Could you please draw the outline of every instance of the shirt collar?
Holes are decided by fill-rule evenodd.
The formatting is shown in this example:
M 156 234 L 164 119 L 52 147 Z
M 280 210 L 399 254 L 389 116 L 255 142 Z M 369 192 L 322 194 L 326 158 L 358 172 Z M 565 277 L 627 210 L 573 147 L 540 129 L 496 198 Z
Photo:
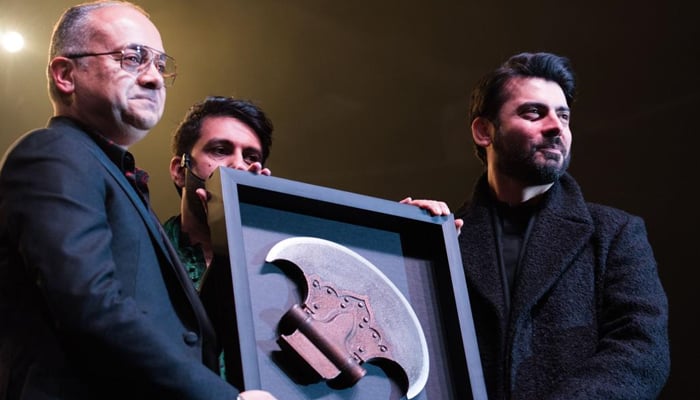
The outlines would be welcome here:
M 129 179 L 133 181 L 147 200 L 148 196 L 148 189 L 147 185 L 149 176 L 147 172 L 136 167 L 135 158 L 131 153 L 111 140 L 88 128 L 79 121 L 69 117 L 61 116 L 52 119 L 66 119 L 79 127 L 91 137 L 107 156 Z

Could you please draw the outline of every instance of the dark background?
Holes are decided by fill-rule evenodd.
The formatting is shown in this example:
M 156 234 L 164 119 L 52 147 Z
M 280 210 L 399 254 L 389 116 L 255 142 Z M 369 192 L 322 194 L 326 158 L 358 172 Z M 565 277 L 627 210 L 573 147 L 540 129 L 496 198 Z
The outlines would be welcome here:
M 178 199 L 168 177 L 170 135 L 190 105 L 210 94 L 232 95 L 253 100 L 266 110 L 276 127 L 269 168 L 279 177 L 394 200 L 405 197 L 443 199 L 455 210 L 468 195 L 482 168 L 473 154 L 466 116 L 468 93 L 479 77 L 516 52 L 549 51 L 570 57 L 578 77 L 579 97 L 573 108 L 574 145 L 571 172 L 577 178 L 589 200 L 608 204 L 644 216 L 670 302 L 671 376 L 661 399 L 700 398 L 695 362 L 699 353 L 694 329 L 699 315 L 694 306 L 699 264 L 693 255 L 698 247 L 696 194 L 698 129 L 693 124 L 697 119 L 700 90 L 699 59 L 699 18 L 692 1 L 643 2 L 617 1 L 441 1 L 237 0 L 141 0 L 161 31 L 167 52 L 177 58 L 179 74 L 174 87 L 169 89 L 165 117 L 146 139 L 132 148 L 139 165 L 150 172 L 153 205 L 162 220 L 177 212 Z M 12 55 L 0 49 L 0 153 L 23 132 L 45 124 L 51 113 L 45 78 L 46 53 L 52 24 L 72 1 L 0 0 L 0 32 L 16 29 L 25 35 L 27 50 Z

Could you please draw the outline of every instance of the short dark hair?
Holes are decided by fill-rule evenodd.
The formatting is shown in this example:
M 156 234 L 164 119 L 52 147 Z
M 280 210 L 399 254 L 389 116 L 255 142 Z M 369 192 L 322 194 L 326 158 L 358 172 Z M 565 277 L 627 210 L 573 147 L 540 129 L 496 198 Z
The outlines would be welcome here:
M 470 125 L 477 117 L 483 117 L 491 121 L 498 126 L 498 116 L 501 106 L 505 103 L 507 94 L 503 91 L 507 83 L 514 78 L 521 77 L 535 77 L 555 82 L 562 88 L 568 105 L 571 106 L 575 98 L 575 83 L 574 74 L 568 59 L 551 53 L 540 52 L 536 53 L 521 53 L 511 57 L 497 69 L 481 78 L 471 94 L 471 102 L 469 112 L 469 121 Z M 475 143 L 475 151 L 481 161 L 486 165 L 486 154 L 485 149 Z
M 172 145 L 173 155 L 180 155 L 190 152 L 201 135 L 201 128 L 203 120 L 208 117 L 221 116 L 235 118 L 252 129 L 260 141 L 262 148 L 262 162 L 263 166 L 269 155 L 272 142 L 272 135 L 273 127 L 272 123 L 261 109 L 251 101 L 224 96 L 209 96 L 204 100 L 195 104 L 190 108 L 174 134 Z

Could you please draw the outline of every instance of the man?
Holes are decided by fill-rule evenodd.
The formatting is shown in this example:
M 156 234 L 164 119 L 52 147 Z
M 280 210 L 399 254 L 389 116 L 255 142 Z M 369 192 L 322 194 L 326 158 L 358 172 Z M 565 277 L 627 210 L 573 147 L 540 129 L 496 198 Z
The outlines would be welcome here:
M 149 206 L 144 179 L 127 149 L 143 138 L 162 116 L 167 86 L 175 77 L 174 61 L 165 54 L 159 32 L 142 9 L 130 3 L 110 1 L 78 5 L 67 10 L 56 25 L 51 40 L 48 69 L 49 91 L 55 114 L 45 129 L 34 130 L 18 140 L 6 155 L 0 170 L 0 373 L 0 399 L 118 399 L 141 398 L 198 399 L 236 399 L 239 391 L 217 376 L 216 339 L 202 305 Z M 272 397 L 257 391 L 242 395 L 247 400 Z
M 198 289 L 207 265 L 211 265 L 213 254 L 206 216 L 207 193 L 205 187 L 205 182 L 218 167 L 222 166 L 244 170 L 270 176 L 270 170 L 263 167 L 270 153 L 273 125 L 262 110 L 249 101 L 222 96 L 211 96 L 192 106 L 175 132 L 172 145 L 173 156 L 170 165 L 171 177 L 181 197 L 180 214 L 169 218 L 163 226 L 179 254 L 181 260 L 187 267 L 190 277 Z
M 609 207 L 586 202 L 574 178 L 566 172 L 571 156 L 570 107 L 574 99 L 574 77 L 567 59 L 548 53 L 523 53 L 512 57 L 499 68 L 483 78 L 473 92 L 470 113 L 472 135 L 478 156 L 485 165 L 485 172 L 476 184 L 472 198 L 458 213 L 465 221 L 459 238 L 489 399 L 653 399 L 659 394 L 669 373 L 669 358 L 667 328 L 667 300 L 656 270 L 656 264 L 643 222 L 640 218 Z
M 171 217 L 163 224 L 166 234 L 173 244 L 195 287 L 200 294 L 218 335 L 222 338 L 224 352 L 220 357 L 220 373 L 223 378 L 237 385 L 242 383 L 241 367 L 238 361 L 238 350 L 232 338 L 238 336 L 235 324 L 233 304 L 223 301 L 232 294 L 231 278 L 227 260 L 215 259 L 206 215 L 208 195 L 205 187 L 206 181 L 218 167 L 223 166 L 270 176 L 270 170 L 263 167 L 271 150 L 273 125 L 262 110 L 250 101 L 222 96 L 211 96 L 195 104 L 190 108 L 174 134 L 172 145 L 173 156 L 170 165 L 171 178 L 181 198 L 180 214 Z M 207 271 L 207 290 L 202 292 L 203 278 Z
M 202 289 L 202 277 L 207 273 L 206 284 L 209 289 L 202 292 L 202 297 L 220 337 L 230 338 L 238 334 L 232 316 L 234 312 L 231 304 L 220 301 L 232 292 L 229 262 L 218 264 L 213 252 L 207 221 L 207 195 L 205 184 L 216 168 L 223 166 L 270 176 L 270 170 L 264 166 L 269 156 L 272 143 L 273 124 L 259 107 L 249 101 L 223 96 L 210 96 L 190 108 L 174 134 L 172 148 L 173 155 L 170 165 L 171 177 L 181 198 L 180 214 L 170 218 L 163 224 L 169 238 L 176 248 L 180 258 L 187 268 L 188 273 L 198 291 Z M 237 350 L 232 340 L 223 342 L 225 354 L 234 354 L 222 363 L 222 375 L 231 382 L 238 383 L 242 380 L 236 358 Z M 434 215 L 446 215 L 451 212 L 444 202 L 406 198 L 400 202 L 421 207 Z M 458 230 L 461 226 L 461 219 L 455 222 Z

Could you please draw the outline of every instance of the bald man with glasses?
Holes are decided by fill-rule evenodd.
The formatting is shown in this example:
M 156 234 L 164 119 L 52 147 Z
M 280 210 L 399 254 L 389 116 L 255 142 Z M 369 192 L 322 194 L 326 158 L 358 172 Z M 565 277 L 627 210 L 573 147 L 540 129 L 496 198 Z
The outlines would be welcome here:
M 0 164 L 0 399 L 124 399 L 141 398 L 164 399 L 273 399 L 264 391 L 240 392 L 217 375 L 217 338 L 194 288 L 149 206 L 146 174 L 138 168 L 128 148 L 145 137 L 162 116 L 167 88 L 176 78 L 175 60 L 166 54 L 159 32 L 144 11 L 131 3 L 114 1 L 81 4 L 66 10 L 55 27 L 51 42 L 47 72 L 54 113 L 46 128 L 27 133 L 14 144 Z

